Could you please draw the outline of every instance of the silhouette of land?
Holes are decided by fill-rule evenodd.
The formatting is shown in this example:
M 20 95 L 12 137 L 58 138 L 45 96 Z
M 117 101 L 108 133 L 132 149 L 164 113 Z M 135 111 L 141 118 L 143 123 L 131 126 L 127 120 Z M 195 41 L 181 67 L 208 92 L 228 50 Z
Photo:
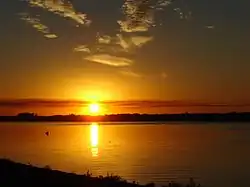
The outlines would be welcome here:
M 72 173 L 67 173 L 60 171 L 50 169 L 48 166 L 44 168 L 40 168 L 29 165 L 18 163 L 3 159 L 0 159 L 0 186 L 4 186 L 8 187 L 13 186 L 13 187 L 17 186 L 50 187 L 90 187 L 88 186 L 95 187 L 155 187 L 154 182 L 146 185 L 141 185 L 135 182 L 130 183 L 118 176 L 111 175 L 94 177 L 89 172 L 83 175 L 79 175 Z M 199 187 L 200 185 L 195 184 L 191 177 L 189 184 L 185 185 L 177 184 L 179 183 L 172 182 L 164 187 Z
M 250 112 L 240 113 L 234 112 L 229 113 L 193 113 L 171 114 L 114 114 L 98 116 L 78 115 L 71 114 L 69 115 L 62 115 L 44 116 L 40 116 L 34 113 L 20 113 L 15 116 L 0 116 L 0 121 L 5 122 L 23 122 L 27 121 L 36 122 L 94 122 L 92 121 L 99 122 L 166 122 L 170 121 L 189 122 L 250 122 Z

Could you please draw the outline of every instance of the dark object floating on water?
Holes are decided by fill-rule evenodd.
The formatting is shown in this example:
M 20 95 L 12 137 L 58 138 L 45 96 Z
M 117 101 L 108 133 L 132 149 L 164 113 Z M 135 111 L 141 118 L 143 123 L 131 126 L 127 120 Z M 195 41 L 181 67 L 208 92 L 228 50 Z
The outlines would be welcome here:
M 46 131 L 45 134 L 47 136 L 49 136 L 49 131 Z

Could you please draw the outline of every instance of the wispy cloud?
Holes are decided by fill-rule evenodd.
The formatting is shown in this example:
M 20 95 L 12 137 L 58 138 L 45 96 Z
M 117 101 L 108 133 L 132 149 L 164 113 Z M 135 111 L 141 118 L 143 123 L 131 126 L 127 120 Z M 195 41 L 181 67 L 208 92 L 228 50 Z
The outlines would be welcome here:
M 133 62 L 133 59 L 131 59 L 131 55 L 135 55 L 138 49 L 143 47 L 147 43 L 153 40 L 153 36 L 149 35 L 148 31 L 150 27 L 155 26 L 155 22 L 154 17 L 155 11 L 160 10 L 160 7 L 164 7 L 170 4 L 172 2 L 169 0 L 159 0 L 155 1 L 149 0 L 125 0 L 125 1 L 122 7 L 123 19 L 116 21 L 120 26 L 120 30 L 114 35 L 110 35 L 97 33 L 95 45 L 91 45 L 91 47 L 84 45 L 77 46 L 73 51 L 81 52 L 85 52 L 93 54 L 92 56 L 88 56 L 84 58 L 90 61 L 117 67 L 131 66 Z M 133 72 L 129 71 L 121 71 L 121 74 L 135 77 L 139 77 L 139 75 Z
M 0 106 L 3 107 L 26 107 L 30 106 L 37 107 L 52 107 L 75 106 L 79 106 L 82 104 L 86 104 L 86 102 L 81 101 L 77 101 L 55 100 L 37 99 L 17 99 L 15 100 L 0 100 Z
M 154 14 L 155 16 L 155 11 L 160 10 L 171 3 L 171 1 L 167 0 L 160 0 L 156 2 L 151 0 L 126 0 L 122 7 L 122 10 L 125 16 L 125 20 L 118 20 L 118 23 L 120 26 L 121 31 L 126 32 L 143 32 L 148 31 L 149 28 L 153 26 L 157 26 L 155 25 L 155 21 Z
M 116 44 L 117 44 L 121 47 L 126 51 L 128 51 L 130 46 L 130 42 L 124 37 L 122 36 L 124 35 L 118 34 L 115 36 L 117 37 L 116 40 Z
M 122 48 L 128 52 L 133 52 L 135 48 L 139 48 L 143 46 L 145 44 L 153 40 L 153 37 L 151 36 L 133 36 L 125 37 L 121 34 L 117 34 L 116 43 L 117 44 L 121 46 Z
M 174 11 L 178 14 L 180 19 L 184 19 L 189 20 L 192 16 L 192 12 L 188 10 L 186 6 L 187 11 L 186 9 L 185 12 L 183 9 L 178 7 L 179 8 L 174 8 Z
M 98 33 L 97 38 L 98 42 L 102 44 L 107 44 L 111 43 L 112 37 L 107 35 L 99 35 Z
M 215 26 L 213 25 L 208 25 L 206 26 L 205 27 L 205 28 L 210 29 L 215 29 Z
M 124 57 L 118 57 L 107 54 L 95 54 L 97 55 L 93 55 L 85 57 L 84 59 L 94 62 L 107 65 L 117 67 L 121 67 L 130 66 L 133 62 L 133 61 Z
M 134 45 L 138 47 L 141 47 L 145 44 L 153 40 L 153 37 L 151 36 L 133 36 L 135 37 L 131 37 L 131 40 Z
M 151 36 L 125 36 L 121 34 L 115 34 L 117 35 L 113 37 L 106 35 L 98 35 L 97 38 L 97 42 L 98 42 L 103 46 L 100 48 L 104 49 L 106 48 L 108 53 L 109 51 L 110 53 L 110 49 L 116 48 L 116 50 L 111 50 L 117 52 L 121 51 L 126 52 L 130 52 L 128 53 L 134 52 L 135 49 L 138 48 L 142 47 L 143 45 L 153 40 L 153 37 Z M 99 47 L 101 46 L 99 45 L 98 45 Z
M 138 100 L 140 101 L 114 101 L 106 102 L 106 104 L 109 104 L 113 106 L 126 107 L 138 107 L 147 108 L 145 107 L 152 108 L 171 107 L 250 107 L 250 103 L 245 104 L 237 103 L 239 104 L 225 103 L 216 103 L 201 101 L 197 101 L 179 100 L 159 101 L 155 100 L 146 100 L 142 101 Z
M 120 67 L 127 66 L 131 66 L 133 62 L 133 60 L 126 57 L 128 54 L 135 53 L 135 49 L 141 47 L 148 42 L 150 42 L 154 38 L 150 36 L 137 36 L 125 37 L 121 34 L 116 34 L 116 36 L 112 37 L 108 35 L 103 35 L 97 34 L 97 44 L 91 48 L 86 45 L 80 45 L 74 48 L 74 51 L 79 52 L 92 53 L 93 55 L 85 57 L 84 58 L 84 59 L 95 62 L 100 63 L 111 66 Z M 119 55 L 120 52 L 124 53 L 122 54 L 124 55 Z M 132 76 L 131 71 L 130 74 Z
M 91 52 L 87 45 L 80 45 L 76 47 L 75 46 L 74 51 L 79 52 L 83 52 L 90 53 Z
M 43 35 L 47 38 L 52 39 L 59 37 L 55 34 L 50 33 L 48 34 Z
M 44 9 L 62 17 L 68 18 L 73 20 L 79 24 L 85 25 L 89 25 L 90 24 L 90 20 L 87 19 L 87 15 L 83 13 L 80 13 L 76 12 L 73 6 L 69 1 L 59 0 L 24 0 L 32 7 L 38 7 Z
M 40 19 L 39 18 L 35 18 L 28 15 L 30 14 L 24 13 L 20 13 L 22 14 L 19 14 L 21 18 L 21 20 L 25 21 L 26 22 L 31 25 L 35 29 L 39 32 L 43 33 L 44 35 L 44 37 L 52 39 L 57 38 L 57 35 L 53 33 L 51 33 L 50 29 L 45 25 L 41 23 Z
M 138 78 L 142 77 L 142 75 L 131 70 L 122 70 L 120 73 L 123 75 L 131 77 Z
M 172 2 L 172 0 L 158 0 L 158 2 L 156 6 L 156 8 L 160 7 L 159 8 L 167 6 L 171 4 Z
M 128 32 L 144 32 L 148 30 L 148 28 L 154 24 L 154 16 L 151 8 L 149 5 L 150 1 L 146 0 L 136 0 L 138 1 L 127 0 L 122 7 L 122 10 L 125 16 L 125 19 L 123 20 L 118 20 L 118 23 L 120 26 L 121 31 Z
M 111 106 L 126 107 L 143 107 L 141 108 L 147 107 L 151 108 L 168 107 L 250 107 L 250 103 L 241 104 L 241 103 L 236 104 L 224 103 L 212 103 L 201 101 L 195 101 L 179 100 L 167 101 L 147 100 L 143 101 L 137 100 L 139 101 L 103 101 L 102 104 Z M 81 106 L 85 106 L 89 104 L 87 101 L 71 100 L 56 100 L 36 99 L 22 99 L 18 100 L 0 100 L 0 107 L 30 107 L 28 106 L 37 107 L 62 107 Z

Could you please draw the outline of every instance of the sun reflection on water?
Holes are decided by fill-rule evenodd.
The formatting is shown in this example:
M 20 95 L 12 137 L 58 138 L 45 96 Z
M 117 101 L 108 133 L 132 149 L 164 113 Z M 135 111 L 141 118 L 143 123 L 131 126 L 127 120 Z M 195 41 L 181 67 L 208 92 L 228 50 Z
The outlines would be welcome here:
M 98 123 L 91 123 L 90 128 L 90 136 L 91 152 L 93 157 L 97 157 L 98 155 L 98 148 L 99 138 L 98 140 L 99 136 L 99 127 Z

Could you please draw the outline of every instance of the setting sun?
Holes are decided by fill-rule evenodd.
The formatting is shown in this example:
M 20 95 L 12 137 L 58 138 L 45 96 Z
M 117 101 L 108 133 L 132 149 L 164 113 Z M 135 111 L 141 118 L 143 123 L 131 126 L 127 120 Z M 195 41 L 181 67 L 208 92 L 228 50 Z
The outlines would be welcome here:
M 99 113 L 100 109 L 100 107 L 98 103 L 92 103 L 90 104 L 89 105 L 89 109 L 90 113 L 95 114 Z
M 86 115 L 97 116 L 105 114 L 106 109 L 104 104 L 100 102 L 94 101 L 96 102 L 88 102 L 87 105 L 85 105 L 79 108 L 79 113 L 82 114 Z

